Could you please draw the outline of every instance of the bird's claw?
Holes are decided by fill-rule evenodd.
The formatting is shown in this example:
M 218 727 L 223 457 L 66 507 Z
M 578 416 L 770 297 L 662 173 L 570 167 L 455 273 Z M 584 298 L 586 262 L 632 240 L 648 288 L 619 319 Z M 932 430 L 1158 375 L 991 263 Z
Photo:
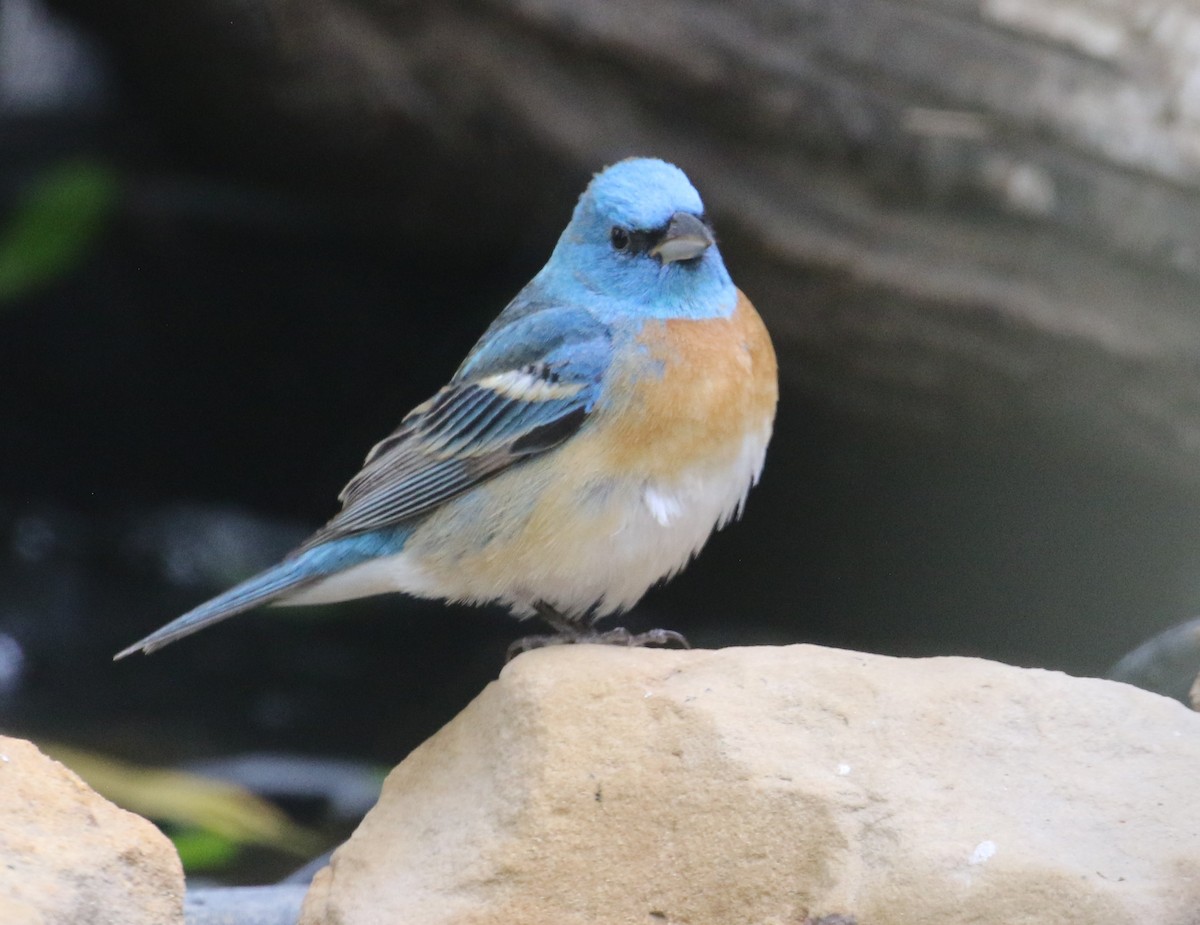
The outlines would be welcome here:
M 518 655 L 533 649 L 556 645 L 585 644 L 618 645 L 632 647 L 678 645 L 686 650 L 691 648 L 686 638 L 678 632 L 664 629 L 653 629 L 636 635 L 622 626 L 607 631 L 561 632 L 549 634 L 527 636 L 517 640 L 508 647 L 505 661 L 510 661 Z
M 639 634 L 629 634 L 627 630 L 620 628 L 616 632 L 623 632 L 628 637 L 624 644 L 632 647 L 655 646 L 666 646 L 677 643 L 682 649 L 691 649 L 690 644 L 684 635 L 676 631 L 658 628 L 649 630 Z

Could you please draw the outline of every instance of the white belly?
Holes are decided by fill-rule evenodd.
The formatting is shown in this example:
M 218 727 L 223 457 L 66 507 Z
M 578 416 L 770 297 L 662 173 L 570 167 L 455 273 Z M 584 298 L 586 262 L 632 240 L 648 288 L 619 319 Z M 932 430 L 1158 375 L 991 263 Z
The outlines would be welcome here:
M 290 599 L 286 603 L 319 603 L 392 591 L 477 603 L 496 601 L 509 605 L 518 616 L 531 615 L 533 603 L 545 602 L 566 615 L 582 615 L 595 605 L 597 615 L 628 609 L 654 584 L 681 569 L 700 549 L 712 531 L 740 514 L 746 495 L 761 473 L 770 427 L 746 436 L 722 465 L 691 467 L 669 480 L 639 482 L 599 478 L 594 472 L 555 465 L 550 458 L 534 460 L 508 471 L 443 507 L 416 530 L 401 554 L 353 567 Z

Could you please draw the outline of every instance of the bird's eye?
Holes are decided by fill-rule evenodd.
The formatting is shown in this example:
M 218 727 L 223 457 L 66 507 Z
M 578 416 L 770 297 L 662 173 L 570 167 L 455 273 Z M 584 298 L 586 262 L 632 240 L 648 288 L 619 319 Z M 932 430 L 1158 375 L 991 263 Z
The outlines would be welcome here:
M 625 251 L 630 246 L 630 237 L 628 232 L 624 229 L 618 226 L 612 228 L 610 237 L 613 248 L 618 251 Z

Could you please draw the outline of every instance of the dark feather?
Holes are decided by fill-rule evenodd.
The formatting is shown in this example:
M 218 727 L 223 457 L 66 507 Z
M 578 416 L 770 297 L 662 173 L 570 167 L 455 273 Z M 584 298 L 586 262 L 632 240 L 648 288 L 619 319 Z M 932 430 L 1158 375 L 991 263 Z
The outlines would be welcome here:
M 344 509 L 304 544 L 306 549 L 335 539 L 387 527 L 421 516 L 525 458 L 549 450 L 576 432 L 589 416 L 599 384 L 596 376 L 565 397 L 518 398 L 472 380 L 453 383 L 407 416 L 396 432 L 375 446 L 362 469 L 340 494 Z M 544 366 L 519 370 L 556 385 L 564 381 L 573 385 L 561 368 Z

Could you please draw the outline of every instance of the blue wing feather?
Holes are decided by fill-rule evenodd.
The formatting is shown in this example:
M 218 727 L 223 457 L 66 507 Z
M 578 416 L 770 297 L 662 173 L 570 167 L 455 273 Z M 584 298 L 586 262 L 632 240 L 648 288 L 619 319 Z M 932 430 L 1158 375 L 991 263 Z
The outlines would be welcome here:
M 342 491 L 343 510 L 301 547 L 309 550 L 339 538 L 360 534 L 412 520 L 522 460 L 552 448 L 580 428 L 596 404 L 611 352 L 610 330 L 584 310 L 520 301 L 513 303 L 488 330 L 447 387 L 409 414 L 396 432 L 373 448 L 362 471 Z

